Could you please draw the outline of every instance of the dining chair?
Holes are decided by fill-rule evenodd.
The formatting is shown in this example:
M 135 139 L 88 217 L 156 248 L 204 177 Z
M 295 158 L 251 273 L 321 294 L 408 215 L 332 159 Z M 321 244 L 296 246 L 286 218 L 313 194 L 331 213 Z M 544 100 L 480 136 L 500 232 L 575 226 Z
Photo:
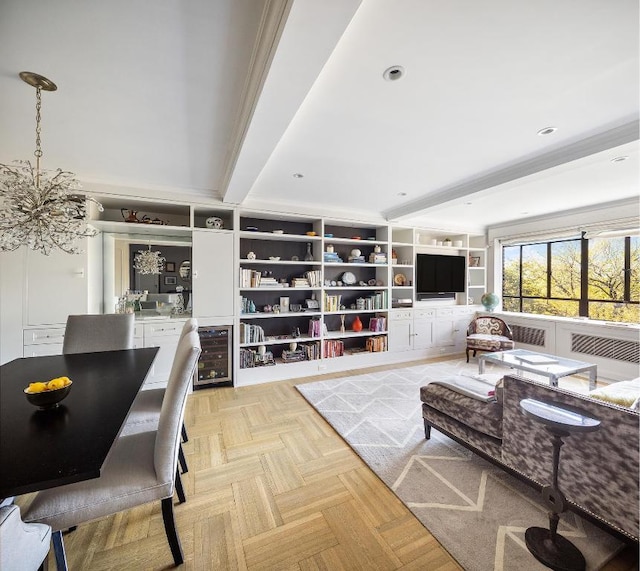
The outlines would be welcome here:
M 86 314 L 82 315 L 68 315 L 66 323 L 62 354 L 83 353 L 127 349 L 132 349 L 134 345 L 134 334 L 135 318 L 134 314 Z
M 37 493 L 24 515 L 25 521 L 44 523 L 52 527 L 54 548 L 59 571 L 67 569 L 61 530 L 118 513 L 141 505 L 160 500 L 165 530 L 175 565 L 181 565 L 184 559 L 175 523 L 173 508 L 173 494 L 177 493 L 179 501 L 183 501 L 183 490 L 177 463 L 182 424 L 188 391 L 201 349 L 197 332 L 189 332 L 178 345 L 160 414 L 157 430 L 120 436 L 114 444 L 98 478 L 41 491 Z
M 165 388 L 155 388 L 140 391 L 134 401 L 123 430 L 123 434 L 129 434 L 140 431 L 150 430 L 154 430 L 157 425 L 161 408 L 165 393 Z M 198 329 L 198 321 L 194 318 L 190 318 L 184 323 L 178 343 L 189 333 Z M 180 462 L 183 473 L 187 472 L 188 468 L 182 452 L 182 448 L 180 448 Z M 182 442 L 188 442 L 188 436 L 184 422 L 181 429 L 182 435 Z
M 0 507 L 0 571 L 31 571 L 39 569 L 46 569 L 46 562 L 51 540 L 51 526 L 38 523 L 26 523 L 21 519 L 19 506 L 14 505 Z

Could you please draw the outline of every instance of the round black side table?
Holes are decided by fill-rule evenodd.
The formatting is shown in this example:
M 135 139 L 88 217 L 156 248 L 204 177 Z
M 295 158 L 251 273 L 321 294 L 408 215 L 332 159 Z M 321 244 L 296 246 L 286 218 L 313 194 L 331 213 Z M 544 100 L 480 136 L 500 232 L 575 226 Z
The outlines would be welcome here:
M 552 437 L 553 455 L 553 476 L 552 485 L 545 486 L 542 491 L 543 502 L 549 510 L 549 529 L 538 527 L 529 527 L 524 534 L 527 547 L 537 560 L 555 571 L 583 571 L 586 567 L 586 562 L 580 550 L 569 540 L 557 533 L 559 514 L 567 510 L 568 504 L 566 498 L 558 487 L 558 472 L 560 449 L 564 443 L 562 438 L 575 434 L 594 431 L 600 427 L 600 421 L 579 412 L 562 408 L 556 405 L 531 399 L 523 399 L 519 404 L 524 414 L 543 424 Z

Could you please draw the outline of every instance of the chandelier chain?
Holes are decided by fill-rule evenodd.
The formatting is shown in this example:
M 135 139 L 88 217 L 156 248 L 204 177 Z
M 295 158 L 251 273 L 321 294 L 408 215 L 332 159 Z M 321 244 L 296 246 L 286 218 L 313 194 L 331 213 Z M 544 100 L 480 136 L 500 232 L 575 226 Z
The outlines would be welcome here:
M 36 188 L 40 188 L 40 160 L 43 154 L 41 147 L 41 107 L 42 103 L 41 94 L 41 88 L 36 86 L 36 148 L 33 155 L 36 157 Z

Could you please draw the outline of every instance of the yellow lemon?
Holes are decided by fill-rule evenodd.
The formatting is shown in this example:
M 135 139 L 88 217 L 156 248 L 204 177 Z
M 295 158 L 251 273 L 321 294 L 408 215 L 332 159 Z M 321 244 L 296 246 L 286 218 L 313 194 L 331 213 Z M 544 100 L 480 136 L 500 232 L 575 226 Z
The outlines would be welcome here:
M 60 377 L 50 380 L 47 384 L 47 389 L 50 390 L 54 390 L 58 389 L 63 388 L 67 385 L 68 378 L 64 377 Z
M 30 393 L 39 393 L 45 391 L 48 387 L 47 383 L 43 382 L 34 382 L 29 384 L 28 391 Z

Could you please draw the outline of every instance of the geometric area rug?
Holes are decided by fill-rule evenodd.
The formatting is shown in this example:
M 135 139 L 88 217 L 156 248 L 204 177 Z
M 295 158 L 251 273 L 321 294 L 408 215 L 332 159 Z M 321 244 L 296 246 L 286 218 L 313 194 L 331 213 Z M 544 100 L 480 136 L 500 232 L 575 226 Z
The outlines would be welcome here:
M 524 539 L 525 530 L 531 526 L 548 527 L 547 511 L 541 503 L 541 493 L 432 428 L 431 439 L 425 441 L 419 393 L 420 387 L 432 381 L 453 375 L 477 373 L 477 365 L 454 360 L 298 385 L 297 389 L 363 460 L 412 512 L 463 568 L 469 571 L 513 571 L 546 570 L 527 550 Z M 612 558 L 624 546 L 620 541 L 572 512 L 562 513 L 558 531 L 576 545 L 585 556 L 588 571 L 598 569 Z

